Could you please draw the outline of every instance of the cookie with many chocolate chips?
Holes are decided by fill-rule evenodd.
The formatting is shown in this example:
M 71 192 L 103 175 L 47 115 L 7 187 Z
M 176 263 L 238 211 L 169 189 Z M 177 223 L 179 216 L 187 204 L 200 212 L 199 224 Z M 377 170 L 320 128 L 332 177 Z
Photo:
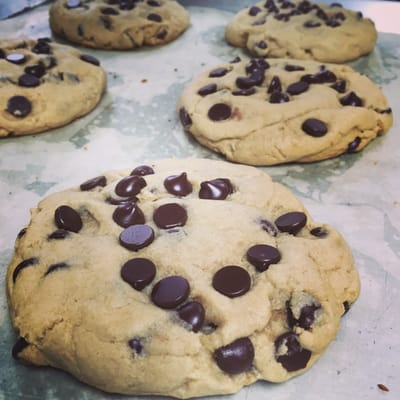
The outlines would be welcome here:
M 336 336 L 342 316 L 359 296 L 359 280 L 350 250 L 339 233 L 331 226 L 315 222 L 299 201 L 284 187 L 257 168 L 203 159 L 160 160 L 134 169 L 109 172 L 91 179 L 72 189 L 50 195 L 32 210 L 31 221 L 16 238 L 15 253 L 7 272 L 7 291 L 12 322 L 18 335 L 12 353 L 15 358 L 36 365 L 48 365 L 66 370 L 80 380 L 106 391 L 129 394 L 157 394 L 184 398 L 236 392 L 242 387 L 258 380 L 281 382 L 304 372 L 312 366 Z
M 177 108 L 183 128 L 203 145 L 226 156 L 229 160 L 252 165 L 270 165 L 291 162 L 310 162 L 331 158 L 344 153 L 358 152 L 376 137 L 385 134 L 393 122 L 392 113 L 385 96 L 377 85 L 348 66 L 333 64 L 323 64 L 310 60 L 272 59 L 255 58 L 248 60 L 236 59 L 230 63 L 221 64 L 203 72 L 187 85 L 180 97 Z
M 377 38 L 377 32 L 373 21 L 363 17 L 361 13 L 346 9 L 339 3 L 326 4 L 303 0 L 263 0 L 238 12 L 228 24 L 225 30 L 225 38 L 228 43 L 237 47 L 246 48 L 253 56 L 302 59 L 312 59 L 324 62 L 340 63 L 352 60 L 369 53 L 374 49 Z
M 174 0 L 55 0 L 50 8 L 50 25 L 53 32 L 73 42 L 84 46 L 102 49 L 114 49 L 118 50 L 138 48 L 145 45 L 149 46 L 162 45 L 174 40 L 188 28 L 190 21 L 189 15 L 186 9 Z
M 0 137 L 9 136 L 18 136 L 42 132 L 65 125 L 93 110 L 97 105 L 106 90 L 107 78 L 106 73 L 96 58 L 71 47 L 52 42 L 49 38 L 29 39 L 0 39 Z

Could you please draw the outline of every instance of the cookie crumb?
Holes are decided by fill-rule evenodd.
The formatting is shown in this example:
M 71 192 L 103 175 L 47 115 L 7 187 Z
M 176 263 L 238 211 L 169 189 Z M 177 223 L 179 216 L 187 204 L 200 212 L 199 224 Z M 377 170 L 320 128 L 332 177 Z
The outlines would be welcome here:
M 381 383 L 380 383 L 376 385 L 378 386 L 377 387 L 381 390 L 385 392 L 389 392 L 389 388 L 385 385 Z
M 148 81 L 148 80 L 144 78 L 144 79 L 141 80 L 141 83 L 147 83 Z

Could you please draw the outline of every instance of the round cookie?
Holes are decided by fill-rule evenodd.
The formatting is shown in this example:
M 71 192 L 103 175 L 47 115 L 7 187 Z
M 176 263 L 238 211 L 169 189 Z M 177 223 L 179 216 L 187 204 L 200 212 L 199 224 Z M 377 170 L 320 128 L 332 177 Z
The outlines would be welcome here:
M 254 56 L 281 58 L 312 59 L 324 62 L 340 63 L 352 60 L 369 53 L 373 50 L 377 39 L 377 32 L 373 21 L 363 17 L 361 13 L 345 9 L 338 3 L 327 4 L 321 3 L 316 3 L 306 0 L 265 0 L 239 11 L 228 24 L 225 31 L 225 38 L 228 43 L 237 47 L 245 48 Z
M 137 48 L 145 45 L 150 46 L 162 45 L 172 41 L 185 31 L 189 25 L 190 21 L 188 11 L 174 0 L 55 0 L 50 8 L 50 26 L 53 32 L 77 44 L 94 48 L 123 50 Z
M 258 380 L 280 382 L 304 372 L 312 366 L 336 335 L 342 317 L 359 295 L 359 280 L 350 250 L 341 236 L 332 226 L 315 222 L 299 201 L 284 187 L 256 168 L 202 159 L 171 159 L 138 166 L 132 170 L 114 171 L 88 180 L 77 187 L 47 196 L 31 213 L 31 222 L 17 237 L 14 256 L 7 271 L 7 291 L 12 322 L 19 337 L 12 351 L 15 358 L 37 365 L 48 365 L 66 370 L 82 381 L 106 391 L 130 394 L 159 394 L 181 398 L 234 392 Z
M 376 137 L 385 133 L 393 123 L 393 117 L 386 98 L 377 85 L 348 66 L 332 64 L 322 64 L 311 60 L 305 61 L 286 59 L 257 59 L 243 61 L 239 59 L 216 66 L 203 72 L 189 83 L 181 95 L 177 106 L 180 119 L 185 130 L 193 135 L 200 143 L 214 151 L 224 154 L 229 160 L 252 165 L 270 165 L 291 162 L 309 162 L 331 158 L 347 152 L 358 152 Z
M 52 42 L 49 38 L 29 39 L 0 39 L 0 136 L 17 136 L 43 132 L 47 130 L 65 125 L 93 110 L 97 105 L 106 89 L 107 81 L 106 73 L 96 58 L 71 47 Z

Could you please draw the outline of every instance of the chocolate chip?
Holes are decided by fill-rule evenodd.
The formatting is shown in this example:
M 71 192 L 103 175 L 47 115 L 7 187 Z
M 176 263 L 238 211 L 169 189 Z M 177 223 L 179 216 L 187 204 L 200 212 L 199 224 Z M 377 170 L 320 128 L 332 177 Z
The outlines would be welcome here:
M 55 223 L 58 228 L 67 230 L 76 233 L 80 231 L 82 227 L 82 221 L 80 216 L 77 211 L 70 207 L 66 205 L 62 205 L 55 210 Z
M 48 41 L 46 40 L 40 40 L 40 38 L 32 49 L 33 52 L 39 54 L 51 54 L 51 47 Z
M 145 180 L 140 176 L 134 175 L 130 175 L 120 180 L 117 184 L 115 188 L 115 192 L 118 196 L 125 197 L 131 197 L 137 195 L 147 184 Z
M 89 191 L 97 187 L 102 187 L 106 186 L 107 182 L 106 177 L 102 175 L 103 176 L 98 176 L 94 178 L 92 178 L 84 182 L 80 185 L 80 190 L 83 191 Z
M 238 56 L 235 57 L 235 58 L 230 61 L 230 63 L 237 63 L 241 61 L 241 58 Z
M 25 73 L 28 74 L 35 76 L 38 78 L 41 78 L 46 72 L 46 70 L 43 63 L 41 62 L 39 62 L 39 63 L 26 66 L 24 70 Z
M 262 40 L 263 41 L 260 41 L 256 43 L 256 47 L 260 48 L 260 49 L 264 50 L 268 48 L 268 45 L 266 41 Z
M 27 232 L 27 228 L 25 227 L 23 228 L 19 231 L 19 232 L 17 236 L 17 239 L 21 239 L 26 233 Z
M 159 228 L 164 229 L 168 229 L 185 225 L 187 220 L 187 213 L 184 207 L 176 203 L 168 203 L 156 208 L 153 214 L 153 219 L 155 223 Z
M 353 141 L 348 144 L 347 151 L 348 153 L 352 153 L 356 152 L 356 151 L 359 146 L 361 142 L 362 141 L 360 137 L 357 136 Z
M 340 99 L 340 103 L 345 106 L 352 106 L 359 107 L 363 106 L 363 102 L 361 98 L 360 98 L 355 94 L 356 93 L 352 91 Z
M 227 196 L 233 192 L 233 187 L 229 179 L 225 178 L 218 178 L 209 181 L 205 181 L 200 184 L 199 198 L 203 199 L 220 200 L 225 200 Z
M 43 60 L 42 60 L 44 64 L 46 69 L 50 69 L 56 66 L 57 65 L 57 61 L 55 57 L 51 56 L 47 57 Z
M 280 79 L 278 76 L 273 76 L 273 77 L 268 87 L 267 93 L 280 92 L 282 91 L 282 87 Z
M 104 7 L 100 9 L 100 12 L 105 15 L 118 15 L 119 13 L 119 11 L 114 8 L 110 7 Z
M 344 311 L 342 315 L 343 317 L 346 313 L 347 314 L 351 307 L 349 302 L 348 301 L 344 301 L 343 303 L 343 307 Z
M 214 105 L 209 109 L 208 114 L 209 119 L 213 120 L 214 121 L 222 121 L 230 118 L 231 114 L 232 114 L 232 110 L 230 106 L 224 103 L 218 103 Z
M 179 307 L 177 311 L 179 318 L 186 322 L 186 323 L 190 325 L 192 332 L 198 332 L 202 327 L 204 322 L 205 316 L 205 310 L 202 304 L 196 301 L 191 301 Z
M 144 215 L 142 211 L 135 203 L 131 202 L 127 202 L 118 206 L 114 211 L 112 217 L 114 221 L 120 226 L 126 228 L 132 225 L 143 224 L 145 223 L 145 219 Z
M 296 334 L 292 332 L 288 332 L 283 334 L 276 339 L 275 344 L 276 360 L 289 372 L 293 372 L 305 368 L 311 356 L 311 351 L 303 348 L 299 342 Z
M 278 231 L 275 225 L 271 222 L 265 219 L 261 219 L 263 220 L 260 220 L 260 224 L 263 230 L 264 230 L 270 234 L 270 235 L 275 236 L 278 234 Z
M 306 28 L 313 28 L 320 27 L 321 25 L 321 23 L 316 21 L 310 20 L 311 21 L 307 21 L 302 25 Z
M 338 80 L 337 82 L 333 83 L 330 87 L 340 93 L 345 93 L 346 89 L 346 81 L 344 80 Z
M 308 74 L 301 77 L 301 80 L 311 84 L 315 84 L 330 83 L 336 82 L 337 77 L 336 76 L 332 71 L 327 70 L 323 70 L 313 75 L 309 74 Z
M 318 8 L 316 14 L 317 17 L 325 21 L 328 20 L 328 16 L 325 11 L 320 8 Z
M 263 71 L 269 68 L 270 68 L 270 66 L 268 62 L 265 59 L 261 58 L 253 58 L 255 59 L 251 59 L 245 68 L 247 74 L 250 74 L 256 70 L 261 70 Z
M 342 24 L 337 20 L 335 19 L 328 19 L 330 20 L 326 21 L 326 25 L 333 28 L 338 27 Z
M 65 7 L 69 9 L 77 8 L 81 6 L 81 1 L 79 0 L 69 0 L 65 3 Z
M 19 355 L 25 348 L 29 346 L 29 343 L 22 337 L 20 337 L 14 345 L 12 349 L 12 357 L 17 360 L 19 359 Z
M 157 33 L 156 38 L 161 40 L 165 39 L 166 35 L 167 37 L 168 31 L 166 29 L 162 29 Z
M 185 196 L 191 193 L 193 189 L 192 185 L 187 178 L 186 172 L 182 172 L 181 174 L 177 175 L 172 175 L 168 177 L 164 180 L 164 186 L 169 193 L 178 196 Z
M 6 56 L 6 54 L 4 50 L 0 48 L 0 59 L 4 59 Z
M 64 229 L 59 229 L 55 231 L 48 235 L 48 239 L 51 240 L 57 240 L 64 239 L 71 234 L 70 233 L 70 232 Z
M 293 328 L 297 326 L 302 328 L 306 330 L 310 330 L 316 318 L 316 311 L 321 309 L 321 304 L 311 301 L 310 304 L 304 304 L 298 311 L 299 315 L 295 316 L 292 310 L 292 306 L 291 301 L 286 302 L 287 315 L 287 319 L 289 327 Z M 298 310 L 299 306 L 296 307 Z
M 187 280 L 181 276 L 169 276 L 164 278 L 157 282 L 153 289 L 151 293 L 151 298 L 154 304 L 161 308 L 166 309 L 172 309 L 183 303 L 187 298 L 189 294 L 190 288 L 189 284 Z
M 156 7 L 160 7 L 161 5 L 158 1 L 152 0 L 148 0 L 147 3 L 149 6 Z
M 232 374 L 239 374 L 247 371 L 251 368 L 254 358 L 255 354 L 253 344 L 249 338 L 240 338 L 225 346 L 219 348 L 215 350 L 213 356 L 215 361 L 220 369 L 227 373 Z
M 261 13 L 261 9 L 260 8 L 256 6 L 251 6 L 253 7 L 250 7 L 248 14 L 251 16 L 256 16 L 260 11 Z
M 110 16 L 106 15 L 101 15 L 99 18 L 105 29 L 110 30 L 108 31 L 113 31 L 114 29 L 113 22 Z
M 244 295 L 250 288 L 251 283 L 251 279 L 249 274 L 244 268 L 237 266 L 226 266 L 217 271 L 214 275 L 212 282 L 212 286 L 219 292 L 224 295 L 232 298 Z
M 8 54 L 5 59 L 10 62 L 16 64 L 23 64 L 27 59 L 25 55 L 21 53 L 10 53 L 12 54 Z
M 64 262 L 60 262 L 52 265 L 48 268 L 44 275 L 45 276 L 57 270 L 68 268 L 70 267 L 69 264 L 68 264 Z
M 132 0 L 122 0 L 119 2 L 119 6 L 120 10 L 132 10 L 135 6 L 135 2 Z
M 159 15 L 154 13 L 150 13 L 147 17 L 148 20 L 156 22 L 162 22 L 162 17 Z
M 197 93 L 201 96 L 203 97 L 216 92 L 217 90 L 217 86 L 215 83 L 212 83 L 205 85 L 199 89 Z
M 95 57 L 91 55 L 87 54 L 81 54 L 80 57 L 81 60 L 87 62 L 96 66 L 98 66 L 100 65 L 100 61 Z
M 247 77 L 238 77 L 236 80 L 236 86 L 241 89 L 248 89 L 256 85 L 256 82 L 252 79 L 251 78 L 246 76 Z
M 144 224 L 139 224 L 135 225 L 128 226 L 124 231 L 122 231 L 119 237 L 119 243 L 124 247 L 130 250 L 137 251 L 142 248 L 146 247 L 152 243 L 154 239 L 154 233 L 153 229 L 149 226 Z
M 302 130 L 309 135 L 315 137 L 321 137 L 325 135 L 328 131 L 328 128 L 326 124 L 322 121 L 318 119 L 314 118 L 310 118 L 306 120 L 305 120 L 302 125 Z
M 143 350 L 143 346 L 139 338 L 134 338 L 128 341 L 128 343 L 129 347 L 132 349 L 139 355 L 141 354 Z
M 392 114 L 392 110 L 390 107 L 379 111 L 381 114 Z
M 216 77 L 221 77 L 227 74 L 230 71 L 226 68 L 224 67 L 220 67 L 215 69 L 211 71 L 210 70 L 209 77 L 213 78 Z
M 20 273 L 21 271 L 27 267 L 32 266 L 38 264 L 39 260 L 37 259 L 39 258 L 33 257 L 32 258 L 26 259 L 17 265 L 13 272 L 12 279 L 13 277 L 13 283 L 15 283 L 17 277 Z
M 279 262 L 281 258 L 281 254 L 275 247 L 268 245 L 263 244 L 259 244 L 253 246 L 249 248 L 246 254 L 248 260 L 252 265 L 256 267 L 257 270 L 261 272 L 266 271 L 271 264 L 275 264 Z
M 30 101 L 24 96 L 20 96 L 18 95 L 10 98 L 7 103 L 7 107 L 6 111 L 18 118 L 23 118 L 27 116 L 32 110 L 32 105 Z
M 179 111 L 179 116 L 182 126 L 186 129 L 192 125 L 192 120 L 190 116 L 184 107 L 181 107 Z
M 273 17 L 276 19 L 280 21 L 287 22 L 290 20 L 290 15 L 286 13 L 280 13 L 282 14 L 277 14 Z
M 289 85 L 286 90 L 290 95 L 298 95 L 302 93 L 307 91 L 309 88 L 309 84 L 306 82 L 302 81 L 298 81 Z
M 290 64 L 286 64 L 284 68 L 286 71 L 291 72 L 298 71 L 302 71 L 306 69 L 302 66 L 294 65 Z
M 269 102 L 275 104 L 289 102 L 290 99 L 286 93 L 275 91 L 276 92 L 272 92 L 269 98 Z
M 253 87 L 252 87 L 248 89 L 244 89 L 236 90 L 232 91 L 232 95 L 237 96 L 249 96 L 255 93 L 256 93 L 256 89 Z
M 106 201 L 111 204 L 114 205 L 120 205 L 130 203 L 136 203 L 138 200 L 136 196 L 132 196 L 132 197 L 121 199 L 117 199 L 110 197 L 107 198 Z
M 147 165 L 141 165 L 135 168 L 134 168 L 130 174 L 130 175 L 143 176 L 150 175 L 154 174 L 154 171 L 152 167 Z
M 289 233 L 295 235 L 304 227 L 307 221 L 306 215 L 302 212 L 291 212 L 284 214 L 279 217 L 275 220 L 275 224 L 280 231 Z
M 313 7 L 309 1 L 305 0 L 301 2 L 300 2 L 297 7 L 300 12 L 301 10 L 301 13 L 306 14 L 310 12 L 313 8 Z
M 123 280 L 129 284 L 135 289 L 139 291 L 143 289 L 152 282 L 156 274 L 156 268 L 153 262 L 146 258 L 134 258 L 129 260 L 122 266 L 121 271 L 121 276 Z
M 41 82 L 39 78 L 38 79 L 35 75 L 27 74 L 22 74 L 18 79 L 18 85 L 24 87 L 35 87 L 39 86 Z
M 325 228 L 321 227 L 317 227 L 312 229 L 311 228 L 310 233 L 314 236 L 319 238 L 323 238 L 327 236 L 328 235 L 328 231 Z

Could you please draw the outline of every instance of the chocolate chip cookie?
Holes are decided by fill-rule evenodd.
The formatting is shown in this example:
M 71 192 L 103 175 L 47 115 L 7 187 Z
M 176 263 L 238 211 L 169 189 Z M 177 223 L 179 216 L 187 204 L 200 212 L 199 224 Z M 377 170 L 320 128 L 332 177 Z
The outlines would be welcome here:
M 178 112 L 184 129 L 195 137 L 200 143 L 214 151 L 224 154 L 229 160 L 252 165 L 270 165 L 291 162 L 309 162 L 331 158 L 344 153 L 360 151 L 374 138 L 387 132 L 393 122 L 393 116 L 386 98 L 377 85 L 348 66 L 332 64 L 323 64 L 311 60 L 271 59 L 255 58 L 247 60 L 236 59 L 209 69 L 193 79 L 184 90 L 178 102 Z
M 102 49 L 131 49 L 140 47 L 145 45 L 149 46 L 162 45 L 174 40 L 188 28 L 190 22 L 189 15 L 186 9 L 174 0 L 55 0 L 50 8 L 50 25 L 53 32 L 79 45 Z
M 374 24 L 370 19 L 364 18 L 361 13 L 346 9 L 339 3 L 326 4 L 303 0 L 263 0 L 238 12 L 228 24 L 225 31 L 225 40 L 233 46 L 246 48 L 253 56 L 302 59 L 312 59 L 324 62 L 340 63 L 352 60 L 369 53 L 374 49 L 377 38 L 377 32 Z
M 16 136 L 38 133 L 67 124 L 93 110 L 100 100 L 106 88 L 107 80 L 106 73 L 96 58 L 71 47 L 52 42 L 49 38 L 29 39 L 0 39 L 0 137 L 15 135 Z
M 336 335 L 343 315 L 358 297 L 359 281 L 351 253 L 343 238 L 332 226 L 315 222 L 300 202 L 284 187 L 257 168 L 204 159 L 158 160 L 126 170 L 109 172 L 82 182 L 78 187 L 48 196 L 33 210 L 28 227 L 23 229 L 16 240 L 15 253 L 7 272 L 7 290 L 12 322 L 19 337 L 12 351 L 15 358 L 37 365 L 50 365 L 67 371 L 82 381 L 106 391 L 130 394 L 161 394 L 180 398 L 233 392 L 258 380 L 281 382 L 304 372 L 312 366 Z

